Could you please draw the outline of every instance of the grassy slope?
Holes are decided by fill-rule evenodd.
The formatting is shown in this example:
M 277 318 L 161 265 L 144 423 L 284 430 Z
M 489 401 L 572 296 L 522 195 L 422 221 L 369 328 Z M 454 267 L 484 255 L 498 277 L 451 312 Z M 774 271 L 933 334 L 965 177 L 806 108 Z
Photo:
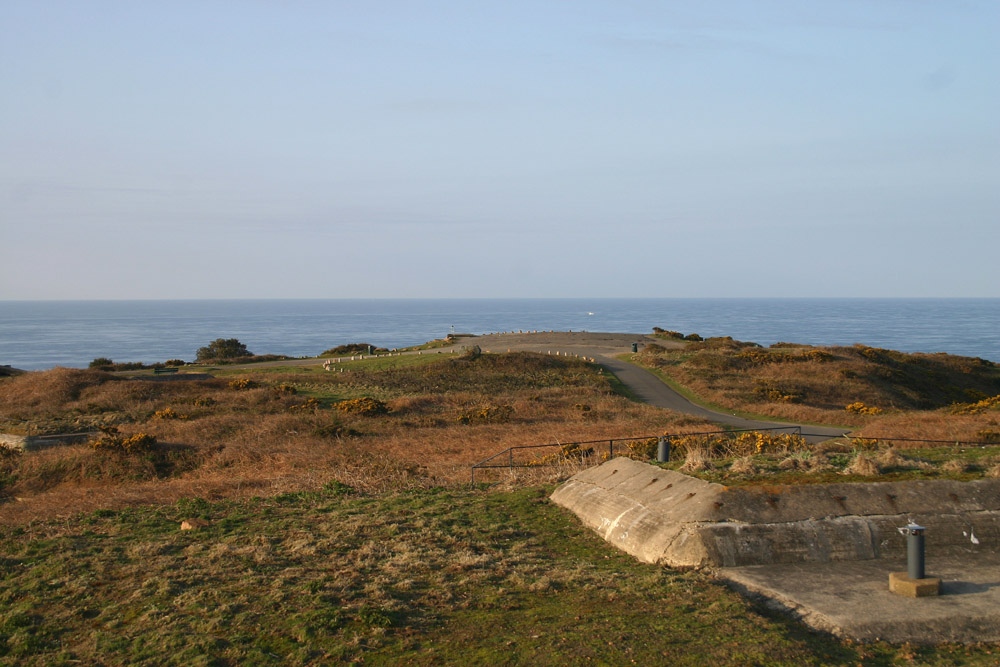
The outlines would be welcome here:
M 989 419 L 955 420 L 948 413 L 937 418 L 933 415 L 956 404 L 969 404 L 1000 393 L 1000 366 L 987 361 L 950 355 L 910 354 L 862 346 L 821 348 L 785 345 L 767 348 L 728 339 L 711 339 L 687 344 L 682 350 L 651 347 L 627 359 L 648 367 L 689 398 L 711 408 L 732 411 L 751 417 L 809 423 L 871 427 L 883 420 L 897 428 L 904 425 L 890 417 L 920 414 L 919 422 L 926 433 L 913 432 L 913 437 L 939 437 L 944 429 L 934 422 L 948 421 L 953 428 L 945 439 L 976 439 L 978 432 L 996 424 Z M 878 415 L 850 414 L 844 407 L 859 401 L 877 409 Z
M 362 659 L 370 664 L 571 664 L 589 661 L 604 664 L 902 664 L 912 657 L 926 664 L 995 664 L 997 648 L 859 646 L 810 633 L 796 623 L 765 613 L 704 575 L 639 564 L 582 528 L 574 518 L 547 501 L 544 488 L 504 492 L 433 489 L 372 497 L 354 496 L 335 484 L 324 491 L 212 504 L 190 499 L 172 506 L 97 513 L 62 522 L 2 529 L 0 568 L 5 584 L 0 594 L 0 652 L 3 660 L 24 664 L 115 663 L 176 664 L 303 664 Z M 180 531 L 177 522 L 196 516 L 212 522 L 201 530 Z

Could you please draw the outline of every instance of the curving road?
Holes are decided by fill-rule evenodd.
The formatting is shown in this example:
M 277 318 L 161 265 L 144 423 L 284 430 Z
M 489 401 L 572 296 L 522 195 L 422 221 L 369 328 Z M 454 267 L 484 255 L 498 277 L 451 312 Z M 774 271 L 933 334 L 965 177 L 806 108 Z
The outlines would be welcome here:
M 642 401 L 655 406 L 743 429 L 753 429 L 800 426 L 808 441 L 813 443 L 845 435 L 844 430 L 830 427 L 753 420 L 740 417 L 734 414 L 715 411 L 695 404 L 677 392 L 648 370 L 616 358 L 622 354 L 631 352 L 633 342 L 641 346 L 654 342 L 665 347 L 679 347 L 683 344 L 643 335 L 578 332 L 553 332 L 519 333 L 492 334 L 463 340 L 464 345 L 478 344 L 482 349 L 495 352 L 518 350 L 567 354 L 592 358 L 612 373 Z
M 715 411 L 695 404 L 671 388 L 650 371 L 615 358 L 620 355 L 631 352 L 633 343 L 642 346 L 653 343 L 667 347 L 682 347 L 684 343 L 671 341 L 640 334 L 577 332 L 507 332 L 484 335 L 461 337 L 454 348 L 442 348 L 443 351 L 466 348 L 478 345 L 485 352 L 530 351 L 591 358 L 611 372 L 639 399 L 651 405 L 742 429 L 753 429 L 800 426 L 808 441 L 813 443 L 845 435 L 844 430 L 831 427 L 751 420 L 729 413 Z M 296 359 L 248 365 L 248 367 L 315 365 L 327 359 Z

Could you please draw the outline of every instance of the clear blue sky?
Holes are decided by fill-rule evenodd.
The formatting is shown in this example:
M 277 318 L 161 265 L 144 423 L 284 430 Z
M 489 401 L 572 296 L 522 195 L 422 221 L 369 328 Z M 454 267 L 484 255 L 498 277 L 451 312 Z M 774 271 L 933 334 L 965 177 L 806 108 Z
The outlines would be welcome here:
M 901 0 L 775 1 L 455 2 L 2 0 L 0 9 L 0 299 L 291 297 L 914 296 L 1000 296 L 1000 1 Z

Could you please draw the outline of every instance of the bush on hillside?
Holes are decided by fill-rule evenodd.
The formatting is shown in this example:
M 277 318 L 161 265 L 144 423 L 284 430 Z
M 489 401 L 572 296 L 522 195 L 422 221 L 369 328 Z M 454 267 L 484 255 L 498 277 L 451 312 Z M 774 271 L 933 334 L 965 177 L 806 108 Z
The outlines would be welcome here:
M 236 338 L 226 339 L 219 338 L 213 341 L 208 345 L 197 350 L 196 357 L 197 361 L 203 361 L 223 359 L 232 359 L 253 356 L 253 353 L 248 350 L 246 345 L 242 343 Z

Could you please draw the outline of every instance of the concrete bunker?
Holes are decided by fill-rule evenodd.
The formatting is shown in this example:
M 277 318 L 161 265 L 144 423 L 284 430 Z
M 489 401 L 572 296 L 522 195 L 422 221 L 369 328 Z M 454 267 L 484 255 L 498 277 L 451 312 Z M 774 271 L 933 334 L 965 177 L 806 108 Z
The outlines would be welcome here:
M 1000 480 L 953 481 L 941 480 L 803 485 L 728 487 L 629 459 L 618 458 L 576 474 L 553 493 L 550 499 L 571 511 L 606 540 L 644 562 L 683 567 L 734 567 L 769 564 L 867 560 L 905 556 L 905 540 L 897 530 L 913 520 L 927 528 L 927 549 L 933 553 L 995 551 L 1000 543 Z

